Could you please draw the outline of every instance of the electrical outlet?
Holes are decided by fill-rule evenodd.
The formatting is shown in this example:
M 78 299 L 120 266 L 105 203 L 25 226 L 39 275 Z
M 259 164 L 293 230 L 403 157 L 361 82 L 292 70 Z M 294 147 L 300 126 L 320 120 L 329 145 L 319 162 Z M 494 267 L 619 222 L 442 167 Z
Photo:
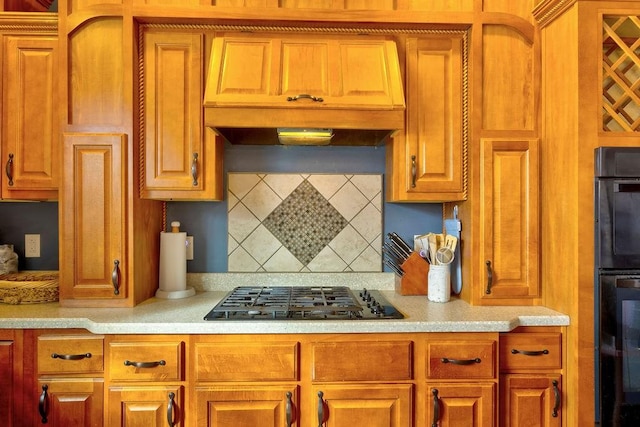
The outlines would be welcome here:
M 35 258 L 40 257 L 40 234 L 25 234 L 25 258 Z
M 186 247 L 186 259 L 189 260 L 193 260 L 194 258 L 194 251 L 193 247 L 194 243 L 193 236 L 187 236 Z

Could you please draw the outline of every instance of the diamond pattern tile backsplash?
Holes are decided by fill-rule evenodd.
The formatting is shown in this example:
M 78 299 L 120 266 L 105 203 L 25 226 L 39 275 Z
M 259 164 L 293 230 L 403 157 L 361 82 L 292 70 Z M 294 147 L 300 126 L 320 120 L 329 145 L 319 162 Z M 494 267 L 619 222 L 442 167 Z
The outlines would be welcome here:
M 228 272 L 382 272 L 381 248 L 382 244 L 382 175 L 360 174 L 284 174 L 228 173 Z

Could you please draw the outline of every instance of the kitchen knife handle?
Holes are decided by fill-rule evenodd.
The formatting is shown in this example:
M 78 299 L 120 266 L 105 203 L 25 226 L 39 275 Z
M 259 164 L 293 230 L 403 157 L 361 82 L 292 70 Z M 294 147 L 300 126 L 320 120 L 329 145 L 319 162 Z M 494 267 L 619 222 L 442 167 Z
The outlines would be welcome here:
M 191 166 L 192 184 L 194 187 L 198 185 L 198 153 L 193 153 L 193 158 Z
M 49 410 L 47 389 L 48 391 L 48 385 L 42 385 L 42 392 L 39 398 L 38 410 L 41 417 L 41 424 L 48 424 L 48 410 Z
M 486 293 L 487 295 L 491 294 L 492 283 L 493 279 L 493 274 L 491 266 L 491 261 L 487 259 L 486 263 L 487 271 L 487 280 Z
M 324 407 L 323 392 L 319 390 L 318 395 L 318 409 L 317 407 L 318 415 L 318 427 L 322 427 L 323 426 L 324 418 Z
M 167 365 L 165 360 L 154 361 L 150 362 L 133 362 L 125 359 L 124 364 L 126 366 L 132 366 L 136 368 L 152 368 L 154 367 Z
M 114 267 L 112 271 L 112 284 L 114 288 L 114 295 L 119 295 L 120 281 L 119 260 L 114 260 Z
M 52 358 L 56 359 L 56 358 L 64 360 L 82 360 L 86 358 L 90 358 L 92 357 L 92 353 L 78 354 L 64 354 L 52 353 L 51 356 Z
M 552 417 L 558 417 L 558 415 L 560 404 L 560 391 L 558 385 L 558 381 L 553 379 L 552 383 L 554 394 L 554 407 L 552 413 Z
M 414 188 L 416 187 L 417 173 L 416 155 L 412 155 L 411 158 L 411 187 Z
M 531 350 L 519 350 L 514 348 L 511 351 L 512 354 L 522 354 L 528 356 L 537 356 L 549 354 L 549 351 L 546 349 L 529 351 Z
M 315 102 L 322 102 L 325 100 L 324 99 L 320 97 L 316 97 L 309 94 L 299 94 L 299 95 L 292 97 L 287 97 L 287 101 L 289 102 L 296 101 L 299 99 L 309 99 Z
M 294 414 L 294 406 L 292 400 L 292 393 L 287 391 L 286 396 L 286 425 L 287 427 L 291 427 L 295 419 Z
M 440 416 L 440 408 L 438 394 L 438 389 L 433 388 L 432 392 L 433 396 L 433 416 L 432 427 L 438 427 L 438 423 Z
M 6 175 L 8 179 L 8 184 L 9 186 L 13 186 L 13 161 L 14 155 L 13 153 L 9 153 L 9 157 L 5 168 Z
M 174 415 L 175 397 L 175 393 L 171 391 L 168 395 L 169 400 L 167 406 L 167 422 L 169 427 L 173 427 L 175 426 Z

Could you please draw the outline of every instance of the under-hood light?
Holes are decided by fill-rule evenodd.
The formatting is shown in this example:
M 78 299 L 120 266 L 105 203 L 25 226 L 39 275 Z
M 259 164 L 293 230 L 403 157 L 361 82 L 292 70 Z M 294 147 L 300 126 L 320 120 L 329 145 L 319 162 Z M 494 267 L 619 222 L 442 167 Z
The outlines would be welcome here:
M 281 144 L 286 145 L 329 145 L 334 135 L 332 129 L 316 129 L 294 128 L 277 128 L 278 139 Z

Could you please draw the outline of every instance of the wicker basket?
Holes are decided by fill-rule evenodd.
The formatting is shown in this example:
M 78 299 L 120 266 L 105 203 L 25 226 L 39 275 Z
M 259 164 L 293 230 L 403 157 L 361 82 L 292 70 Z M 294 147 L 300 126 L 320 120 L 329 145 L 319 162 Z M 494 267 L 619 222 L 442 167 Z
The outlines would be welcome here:
M 0 274 L 0 302 L 8 304 L 29 304 L 51 302 L 58 301 L 59 293 L 59 280 L 57 271 L 30 271 L 8 274 Z

